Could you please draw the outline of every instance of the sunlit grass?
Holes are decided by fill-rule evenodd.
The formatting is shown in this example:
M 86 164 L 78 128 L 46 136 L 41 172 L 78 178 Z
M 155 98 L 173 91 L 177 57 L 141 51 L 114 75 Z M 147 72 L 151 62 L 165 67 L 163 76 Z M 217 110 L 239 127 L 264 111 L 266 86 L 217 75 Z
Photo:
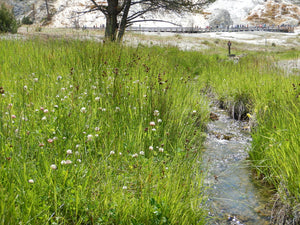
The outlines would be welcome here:
M 202 129 L 208 114 L 208 105 L 199 93 L 199 89 L 194 83 L 189 82 L 188 73 L 183 66 L 170 64 L 166 56 L 178 54 L 176 49 L 123 48 L 117 45 L 104 45 L 92 42 L 54 40 L 48 41 L 32 40 L 30 41 L 1 41 L 0 59 L 1 63 L 0 130 L 1 168 L 0 202 L 1 220 L 4 224 L 28 223 L 33 224 L 57 223 L 63 224 L 202 224 L 206 215 L 205 208 L 201 207 L 204 201 L 201 172 L 197 163 L 203 140 Z
M 26 41 L 0 41 L 0 135 L 1 165 L 0 204 L 1 220 L 5 224 L 27 223 L 32 224 L 192 224 L 205 224 L 206 213 L 202 171 L 199 163 L 205 128 L 209 113 L 207 93 L 214 96 L 238 118 L 245 119 L 251 115 L 253 146 L 250 155 L 257 173 L 280 190 L 287 190 L 289 196 L 299 202 L 299 77 L 281 75 L 281 70 L 274 65 L 275 58 L 251 53 L 236 62 L 226 59 L 226 54 L 202 54 L 198 52 L 183 52 L 175 48 L 147 47 L 140 45 L 136 48 L 85 41 L 35 39 Z M 284 191 L 281 196 L 288 194 Z

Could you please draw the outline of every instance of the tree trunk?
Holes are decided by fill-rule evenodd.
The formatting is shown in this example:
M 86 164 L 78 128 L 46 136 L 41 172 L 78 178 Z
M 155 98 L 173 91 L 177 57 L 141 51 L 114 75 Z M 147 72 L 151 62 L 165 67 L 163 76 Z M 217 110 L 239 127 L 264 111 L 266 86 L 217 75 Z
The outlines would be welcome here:
M 116 38 L 118 27 L 117 17 L 119 13 L 118 10 L 118 0 L 112 0 L 108 2 L 107 10 L 108 12 L 106 16 L 106 20 L 105 37 L 106 39 L 112 41 L 116 41 Z
M 48 0 L 45 0 L 46 10 L 47 14 L 47 18 L 49 18 L 50 15 L 49 12 Z
M 126 3 L 125 8 L 124 6 L 123 14 L 120 25 L 119 30 L 118 37 L 118 41 L 119 43 L 122 39 L 124 35 L 127 23 L 128 14 L 130 9 L 131 4 L 131 0 L 127 0 Z

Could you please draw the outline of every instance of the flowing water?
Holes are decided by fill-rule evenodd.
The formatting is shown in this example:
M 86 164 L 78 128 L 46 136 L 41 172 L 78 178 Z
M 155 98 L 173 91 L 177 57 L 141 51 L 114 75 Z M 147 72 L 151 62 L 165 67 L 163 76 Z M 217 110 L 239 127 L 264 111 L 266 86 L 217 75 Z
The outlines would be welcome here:
M 229 224 L 262 225 L 269 224 L 270 218 L 270 204 L 271 194 L 269 189 L 258 185 L 258 182 L 252 179 L 253 175 L 251 171 L 249 163 L 247 160 L 248 155 L 247 151 L 251 144 L 251 137 L 249 133 L 247 122 L 238 121 L 231 119 L 225 111 L 214 107 L 213 111 L 217 119 L 208 124 L 208 134 L 205 146 L 206 150 L 203 154 L 203 161 L 205 169 L 208 173 L 205 182 L 209 187 L 209 198 L 208 203 L 211 210 L 210 212 L 211 220 L 210 224 Z

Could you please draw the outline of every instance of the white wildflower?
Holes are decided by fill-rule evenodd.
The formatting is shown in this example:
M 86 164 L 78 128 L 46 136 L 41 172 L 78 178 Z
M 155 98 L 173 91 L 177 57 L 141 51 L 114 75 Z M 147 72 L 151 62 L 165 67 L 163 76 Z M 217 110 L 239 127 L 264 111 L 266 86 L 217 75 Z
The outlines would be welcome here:
M 86 113 L 87 111 L 85 107 L 82 107 L 80 110 L 81 113 Z
M 71 155 L 72 154 L 72 150 L 70 149 L 69 150 L 68 149 L 66 153 L 68 154 L 66 155 Z
M 154 110 L 153 116 L 154 115 L 155 116 L 159 116 L 159 111 L 158 110 Z
M 58 167 L 54 164 L 53 164 L 49 167 L 53 170 L 56 170 L 57 168 Z
M 150 126 L 155 126 L 155 122 L 153 121 L 151 121 L 150 124 Z
M 87 139 L 88 141 L 92 141 L 93 139 L 93 135 L 89 134 L 88 136 L 87 134 Z
M 110 155 L 114 155 L 115 153 L 116 152 L 112 150 L 111 152 L 110 150 Z

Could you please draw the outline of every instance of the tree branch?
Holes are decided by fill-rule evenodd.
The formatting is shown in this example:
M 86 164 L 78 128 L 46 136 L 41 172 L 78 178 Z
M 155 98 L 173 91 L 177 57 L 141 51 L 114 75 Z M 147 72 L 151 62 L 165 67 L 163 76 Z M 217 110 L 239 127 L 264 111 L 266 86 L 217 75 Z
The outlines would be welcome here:
M 95 8 L 96 8 L 101 11 L 104 15 L 107 15 L 108 13 L 106 9 L 106 7 L 100 6 L 97 2 L 96 4 L 95 0 L 89 0 L 94 4 Z

